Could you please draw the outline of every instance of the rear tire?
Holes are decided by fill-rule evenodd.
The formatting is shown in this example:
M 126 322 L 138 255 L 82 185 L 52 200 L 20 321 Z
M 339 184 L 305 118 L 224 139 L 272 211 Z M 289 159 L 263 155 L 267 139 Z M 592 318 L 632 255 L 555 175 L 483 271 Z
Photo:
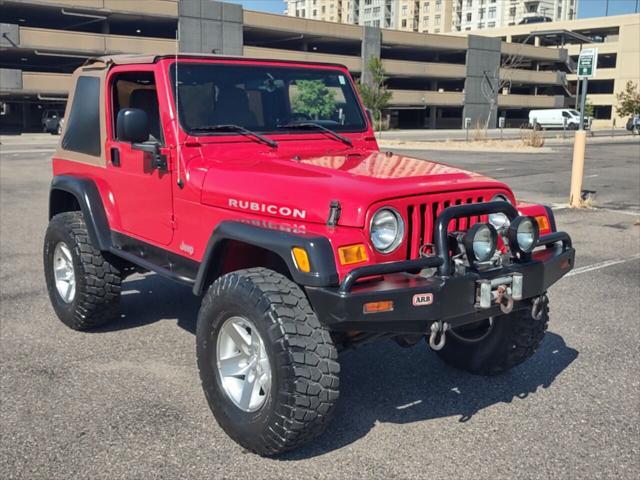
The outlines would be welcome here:
M 254 268 L 230 273 L 216 280 L 206 292 L 198 317 L 196 337 L 197 343 L 197 360 L 204 392 L 213 414 L 224 431 L 241 446 L 260 455 L 271 456 L 296 448 L 322 433 L 332 416 L 333 408 L 338 398 L 339 372 L 337 353 L 329 333 L 319 322 L 302 290 L 294 283 L 282 275 L 264 268 Z M 269 382 L 263 379 L 263 371 L 252 366 L 260 356 L 255 354 L 255 342 L 259 353 L 266 351 L 270 376 Z M 237 348 L 228 348 L 228 323 L 240 325 L 240 341 Z M 250 401 L 243 403 L 244 390 L 247 379 L 253 384 L 259 382 L 258 390 L 249 396 Z M 227 360 L 234 360 L 233 366 L 221 365 Z
M 450 365 L 473 374 L 489 376 L 503 373 L 522 363 L 534 354 L 542 341 L 548 326 L 549 316 L 548 302 L 544 301 L 541 314 L 539 320 L 534 320 L 531 315 L 531 306 L 525 309 L 511 312 L 510 314 L 494 317 L 492 329 L 486 337 L 475 343 L 461 341 L 449 333 L 446 338 L 446 343 L 443 349 L 437 352 L 441 359 Z M 483 332 L 478 333 L 462 330 L 454 331 L 468 338 L 480 338 Z
M 82 213 L 75 211 L 58 214 L 51 219 L 45 237 L 43 256 L 46 284 L 52 305 L 59 319 L 66 325 L 75 330 L 85 330 L 105 324 L 117 317 L 120 296 L 122 276 L 119 270 L 103 256 L 102 252 L 94 248 L 90 241 Z M 61 273 L 56 274 L 55 270 L 64 271 L 66 264 L 67 281 Z

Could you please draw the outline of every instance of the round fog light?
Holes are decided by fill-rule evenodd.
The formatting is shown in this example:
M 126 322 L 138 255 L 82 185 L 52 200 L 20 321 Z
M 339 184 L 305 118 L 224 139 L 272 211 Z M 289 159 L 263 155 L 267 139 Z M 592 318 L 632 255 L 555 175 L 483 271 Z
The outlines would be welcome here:
M 472 226 L 465 235 L 463 241 L 468 258 L 476 261 L 483 262 L 491 259 L 496 249 L 497 239 L 497 231 L 491 224 L 479 223 Z
M 508 230 L 508 236 L 510 247 L 513 250 L 523 253 L 530 253 L 536 246 L 539 236 L 539 228 L 537 222 L 532 217 L 524 216 L 519 216 L 511 224 Z

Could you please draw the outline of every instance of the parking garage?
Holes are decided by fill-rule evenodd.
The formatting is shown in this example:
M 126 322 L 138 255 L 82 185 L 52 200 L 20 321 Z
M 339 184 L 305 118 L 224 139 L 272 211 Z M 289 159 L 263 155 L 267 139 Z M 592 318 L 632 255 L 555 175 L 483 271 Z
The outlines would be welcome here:
M 0 43 L 1 109 L 0 128 L 4 131 L 37 131 L 41 129 L 43 112 L 64 107 L 70 73 L 90 57 L 119 53 L 171 53 L 179 51 L 240 55 L 251 57 L 339 63 L 346 65 L 357 79 L 367 80 L 362 67 L 372 55 L 382 58 L 387 77 L 387 85 L 393 95 L 386 114 L 393 128 L 460 128 L 465 116 L 482 125 L 490 114 L 489 126 L 496 126 L 498 116 L 506 117 L 508 126 L 520 125 L 530 108 L 556 108 L 573 104 L 567 85 L 568 56 L 566 50 L 508 43 L 502 41 L 488 42 L 474 35 L 462 37 L 405 32 L 310 20 L 245 10 L 241 6 L 206 0 L 155 0 L 120 2 L 101 0 L 91 3 L 101 8 L 89 8 L 82 0 L 46 0 L 30 1 L 0 0 Z M 487 76 L 496 84 L 489 95 L 481 90 Z M 517 65 L 508 65 L 515 55 L 518 59 Z M 490 111 L 492 102 L 498 109 Z

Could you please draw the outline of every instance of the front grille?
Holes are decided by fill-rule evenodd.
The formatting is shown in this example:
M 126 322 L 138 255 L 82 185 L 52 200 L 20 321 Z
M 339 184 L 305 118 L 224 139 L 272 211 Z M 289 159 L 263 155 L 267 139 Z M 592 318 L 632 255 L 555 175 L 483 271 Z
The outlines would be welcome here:
M 434 222 L 443 210 L 451 206 L 484 202 L 491 198 L 492 194 L 473 192 L 461 192 L 457 194 L 447 194 L 433 195 L 411 199 L 406 206 L 408 223 L 407 233 L 409 241 L 407 251 L 407 259 L 419 258 L 421 246 L 431 244 L 433 240 Z M 449 231 L 465 231 L 475 223 L 486 220 L 486 216 L 460 217 L 451 221 L 448 228 Z

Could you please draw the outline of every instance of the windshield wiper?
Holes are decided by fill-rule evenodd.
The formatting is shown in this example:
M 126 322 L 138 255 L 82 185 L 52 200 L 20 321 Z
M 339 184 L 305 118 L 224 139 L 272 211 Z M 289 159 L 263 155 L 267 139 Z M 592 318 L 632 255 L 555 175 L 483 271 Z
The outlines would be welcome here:
M 251 136 L 274 148 L 277 148 L 278 144 L 277 142 L 258 133 L 236 124 L 220 124 L 218 125 L 209 125 L 201 126 L 191 129 L 194 131 L 207 131 L 211 132 L 220 131 L 234 131 L 239 132 L 246 135 Z
M 340 141 L 350 146 L 354 146 L 353 145 L 352 141 L 348 138 L 328 128 L 321 124 L 314 122 L 303 122 L 297 123 L 290 123 L 282 125 L 278 125 L 278 129 L 295 128 L 316 128 L 321 130 L 329 134 Z

